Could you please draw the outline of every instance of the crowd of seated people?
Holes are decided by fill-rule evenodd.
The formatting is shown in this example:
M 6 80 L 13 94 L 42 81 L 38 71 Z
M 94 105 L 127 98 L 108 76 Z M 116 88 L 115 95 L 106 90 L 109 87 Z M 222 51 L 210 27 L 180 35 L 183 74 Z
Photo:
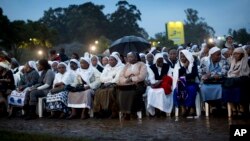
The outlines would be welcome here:
M 136 117 L 146 116 L 153 117 L 160 117 L 173 114 L 176 107 L 180 109 L 181 116 L 185 117 L 198 115 L 195 110 L 196 106 L 195 102 L 197 95 L 201 96 L 200 103 L 208 103 L 212 108 L 212 114 L 217 114 L 226 109 L 227 104 L 231 105 L 232 114 L 232 118 L 249 117 L 249 109 L 250 97 L 248 88 L 250 71 L 249 64 L 249 45 L 236 47 L 227 42 L 222 50 L 214 45 L 202 44 L 200 49 L 198 45 L 188 48 L 181 46 L 177 48 L 164 48 L 160 51 L 155 48 L 146 53 L 130 52 L 125 55 L 117 52 L 113 52 L 108 56 L 100 57 L 86 53 L 81 57 L 77 53 L 73 53 L 71 57 L 67 57 L 63 49 L 60 50 L 60 55 L 57 55 L 55 49 L 50 52 L 51 55 L 49 59 L 43 59 L 36 61 L 28 61 L 22 67 L 15 58 L 7 59 L 6 56 L 0 54 L 0 102 L 1 106 L 0 110 L 1 114 L 10 117 L 20 116 L 17 112 L 21 109 L 23 111 L 21 118 L 28 120 L 38 118 L 37 113 L 38 98 L 46 98 L 45 105 L 45 110 L 48 118 L 71 119 L 89 119 L 91 110 L 95 118 L 122 118 L 126 120 Z

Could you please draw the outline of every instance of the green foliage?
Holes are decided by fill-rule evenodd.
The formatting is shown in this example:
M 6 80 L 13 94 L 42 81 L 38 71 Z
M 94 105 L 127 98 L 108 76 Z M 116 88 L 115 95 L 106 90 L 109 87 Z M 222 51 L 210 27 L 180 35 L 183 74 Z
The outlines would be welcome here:
M 23 21 L 19 20 L 11 22 L 9 20 L 6 16 L 3 15 L 2 9 L 0 9 L 0 46 L 2 46 L 9 51 L 10 51 L 19 59 L 18 55 L 22 57 L 20 49 L 31 49 L 32 52 L 38 49 L 48 50 L 48 48 L 62 44 L 68 44 L 72 43 L 77 42 L 85 45 L 81 49 L 88 51 L 90 46 L 95 40 L 99 41 L 97 48 L 96 53 L 101 53 L 107 49 L 111 43 L 111 41 L 119 38 L 126 35 L 132 35 L 141 36 L 148 39 L 148 35 L 146 31 L 138 25 L 138 21 L 141 21 L 141 14 L 135 5 L 130 4 L 126 1 L 118 1 L 117 5 L 117 10 L 110 14 L 106 15 L 103 13 L 104 5 L 96 5 L 91 2 L 87 2 L 79 5 L 71 5 L 65 8 L 57 7 L 59 8 L 49 8 L 48 10 L 44 11 L 44 15 L 37 21 Z
M 101 36 L 98 40 L 99 41 L 98 48 L 98 53 L 102 53 L 107 49 L 108 49 L 111 43 L 111 41 L 107 38 L 105 36 Z
M 141 21 L 141 13 L 134 4 L 133 6 L 126 1 L 118 1 L 117 5 L 116 3 L 117 9 L 113 14 L 107 16 L 110 22 L 110 27 L 109 25 L 110 31 L 108 37 L 113 40 L 116 39 L 120 38 L 123 36 L 132 35 L 141 36 L 145 38 L 148 38 L 148 35 L 144 29 L 139 27 L 138 23 L 136 22 Z
M 44 16 L 38 21 L 57 31 L 58 34 L 56 42 L 57 44 L 62 43 L 67 43 L 75 41 L 86 44 L 90 44 L 92 40 L 96 40 L 102 36 L 109 39 L 114 40 L 126 35 L 135 35 L 142 36 L 147 38 L 149 36 L 144 29 L 140 28 L 137 22 L 141 20 L 141 14 L 139 10 L 135 6 L 130 4 L 126 1 L 118 1 L 117 5 L 117 10 L 113 13 L 108 15 L 104 15 L 102 11 L 105 7 L 102 5 L 94 5 L 91 1 L 80 5 L 71 5 L 66 8 L 60 8 L 50 9 L 44 12 Z
M 165 32 L 161 32 L 156 34 L 155 33 L 155 38 L 151 38 L 150 40 L 153 46 L 160 47 L 160 48 L 164 47 L 171 48 L 175 46 L 173 41 L 172 40 L 168 40 L 168 37 L 167 37 Z
M 204 18 L 200 17 L 198 17 L 198 11 L 190 8 L 186 10 L 185 11 L 185 12 L 187 20 L 185 20 L 184 30 L 185 38 L 186 43 L 190 43 L 191 42 L 196 44 L 200 44 L 203 43 L 204 39 L 206 39 L 210 37 L 213 37 L 215 33 L 214 29 L 206 23 Z
M 229 29 L 229 34 L 233 36 L 234 40 L 235 41 L 239 44 L 241 44 L 245 45 L 250 43 L 250 33 L 247 32 L 246 28 L 242 28 L 238 30 L 235 30 Z
M 62 43 L 67 43 L 77 41 L 81 43 L 90 43 L 91 40 L 94 40 L 98 38 L 102 35 L 105 35 L 108 23 L 106 16 L 103 14 L 102 9 L 105 7 L 102 5 L 95 5 L 90 2 L 89 2 L 79 5 L 71 5 L 67 8 L 57 8 L 53 9 L 51 8 L 48 10 L 44 12 L 44 16 L 39 20 L 40 22 L 57 31 L 58 34 L 56 42 L 57 44 Z

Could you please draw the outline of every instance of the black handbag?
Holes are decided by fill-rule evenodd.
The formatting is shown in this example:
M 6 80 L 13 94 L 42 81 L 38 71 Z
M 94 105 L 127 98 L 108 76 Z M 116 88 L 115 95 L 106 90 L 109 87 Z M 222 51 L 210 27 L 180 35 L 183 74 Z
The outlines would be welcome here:
M 209 78 L 205 80 L 203 80 L 204 85 L 205 84 L 220 84 L 224 83 L 224 78 L 217 79 L 213 78 Z
M 72 87 L 71 85 L 67 85 L 65 89 L 71 92 L 80 92 L 85 90 L 84 84 L 77 84 L 76 87 Z

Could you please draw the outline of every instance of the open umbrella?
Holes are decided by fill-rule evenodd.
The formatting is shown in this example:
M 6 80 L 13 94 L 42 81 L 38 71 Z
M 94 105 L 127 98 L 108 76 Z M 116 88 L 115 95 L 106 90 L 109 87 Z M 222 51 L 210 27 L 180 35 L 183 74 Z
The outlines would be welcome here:
M 147 40 L 141 37 L 133 36 L 125 36 L 123 37 L 119 39 L 118 39 L 111 44 L 110 49 L 109 47 L 110 53 L 111 53 L 115 51 L 121 53 L 119 54 L 125 55 L 130 52 L 132 51 L 136 52 L 140 53 L 138 52 L 143 52 L 149 49 L 151 45 L 150 44 Z

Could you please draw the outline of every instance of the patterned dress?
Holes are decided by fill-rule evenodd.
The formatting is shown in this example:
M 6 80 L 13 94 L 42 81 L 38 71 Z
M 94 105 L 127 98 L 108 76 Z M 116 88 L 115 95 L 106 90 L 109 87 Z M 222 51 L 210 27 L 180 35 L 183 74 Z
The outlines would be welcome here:
M 68 109 L 67 105 L 68 105 L 67 101 L 68 97 L 68 91 L 61 91 L 61 92 L 53 94 L 52 93 L 48 93 L 46 100 L 46 104 L 47 110 L 52 111 L 61 111 L 65 113 L 67 113 Z M 74 82 L 74 78 L 77 76 L 73 74 L 75 73 L 70 72 L 66 72 L 63 74 L 57 73 L 55 77 L 55 79 L 53 83 L 54 84 L 61 82 L 62 82 L 66 85 L 69 85 Z

